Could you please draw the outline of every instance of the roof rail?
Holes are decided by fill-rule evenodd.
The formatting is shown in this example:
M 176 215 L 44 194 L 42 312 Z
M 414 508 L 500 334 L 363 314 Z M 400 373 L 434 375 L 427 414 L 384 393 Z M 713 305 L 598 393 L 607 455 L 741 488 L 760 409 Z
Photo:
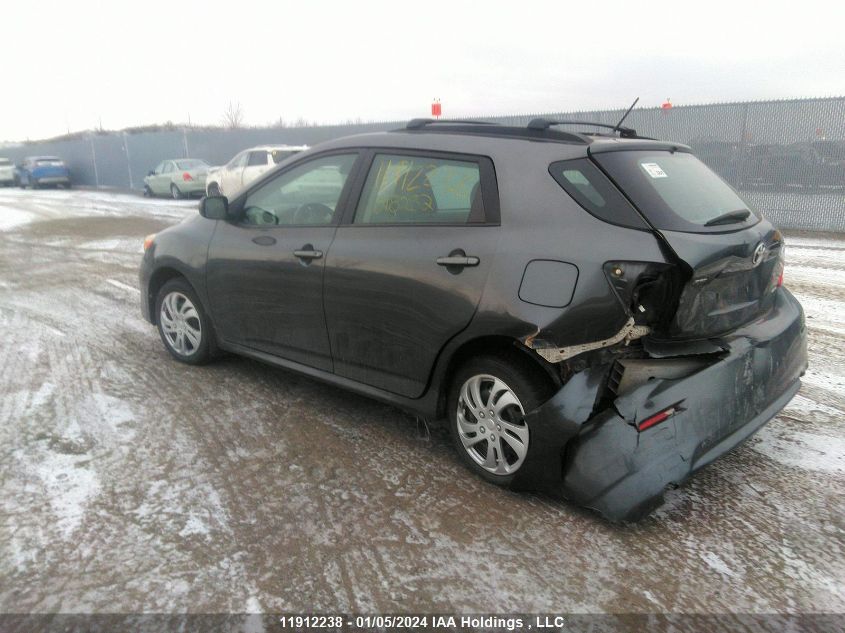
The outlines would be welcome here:
M 596 122 L 569 120 L 550 120 L 542 118 L 534 118 L 527 125 L 528 129 L 541 131 L 556 125 L 579 125 L 591 127 L 595 127 L 608 128 L 614 131 L 618 131 L 623 138 L 640 138 L 634 129 L 617 125 Z
M 449 119 L 445 120 L 425 118 L 417 118 L 410 121 L 405 125 L 406 129 L 420 129 L 428 125 L 435 124 L 457 124 L 480 125 L 498 125 L 497 123 L 486 121 Z

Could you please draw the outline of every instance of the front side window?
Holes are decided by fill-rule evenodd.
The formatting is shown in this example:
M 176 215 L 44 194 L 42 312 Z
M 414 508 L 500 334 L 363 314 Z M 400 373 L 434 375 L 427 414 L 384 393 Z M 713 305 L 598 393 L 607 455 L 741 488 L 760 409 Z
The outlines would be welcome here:
M 227 166 L 228 169 L 236 169 L 244 167 L 248 155 L 245 151 L 233 158 Z
M 244 204 L 243 223 L 249 225 L 318 225 L 331 223 L 336 208 L 357 154 L 344 154 L 319 158 L 294 167 L 249 193 Z
M 415 156 L 381 154 L 376 156 L 370 169 L 353 222 L 359 224 L 431 223 L 465 224 L 469 222 L 484 222 L 484 212 L 480 183 L 480 168 L 477 162 Z
M 267 152 L 262 150 L 263 151 L 254 151 L 249 153 L 249 158 L 247 166 L 263 166 L 268 164 L 267 156 Z

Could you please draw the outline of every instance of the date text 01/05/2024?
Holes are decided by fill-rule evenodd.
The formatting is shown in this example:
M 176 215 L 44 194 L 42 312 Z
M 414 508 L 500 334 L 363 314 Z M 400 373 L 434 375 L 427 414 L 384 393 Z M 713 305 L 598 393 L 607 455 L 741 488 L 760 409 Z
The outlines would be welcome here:
M 498 628 L 510 631 L 537 629 L 541 630 L 562 629 L 566 624 L 565 618 L 559 615 L 551 616 L 545 615 L 526 620 L 521 617 L 486 616 L 414 615 L 372 615 L 351 617 L 336 615 L 286 615 L 279 618 L 279 622 L 283 628 L 308 629 L 341 629 L 345 626 L 363 629 L 422 628 L 429 629 L 480 628 Z

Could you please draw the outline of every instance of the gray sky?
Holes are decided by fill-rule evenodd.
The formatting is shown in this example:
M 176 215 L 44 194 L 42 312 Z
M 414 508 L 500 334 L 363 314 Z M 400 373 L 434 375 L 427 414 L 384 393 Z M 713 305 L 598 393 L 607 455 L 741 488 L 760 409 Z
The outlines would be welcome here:
M 248 126 L 302 118 L 319 122 L 397 119 L 428 115 L 432 98 L 440 97 L 445 117 L 624 107 L 638 95 L 642 106 L 655 106 L 669 96 L 676 105 L 711 101 L 845 95 L 844 3 L 838 0 L 791 2 L 645 0 L 638 2 L 469 2 L 439 0 L 251 2 L 241 0 L 192 2 L 184 0 L 130 2 L 78 0 L 54 2 L 4 2 L 0 34 L 5 57 L 0 104 L 0 139 L 41 138 L 101 126 L 110 129 L 170 121 L 217 125 L 229 101 L 240 103 Z

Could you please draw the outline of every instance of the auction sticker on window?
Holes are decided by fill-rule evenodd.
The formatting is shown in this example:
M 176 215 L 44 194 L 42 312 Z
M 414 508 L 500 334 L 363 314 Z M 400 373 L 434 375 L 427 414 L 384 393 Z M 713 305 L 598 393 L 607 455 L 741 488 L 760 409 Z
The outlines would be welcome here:
M 651 162 L 649 163 L 642 163 L 641 165 L 646 172 L 653 178 L 667 178 L 668 176 L 664 170 L 656 163 Z

